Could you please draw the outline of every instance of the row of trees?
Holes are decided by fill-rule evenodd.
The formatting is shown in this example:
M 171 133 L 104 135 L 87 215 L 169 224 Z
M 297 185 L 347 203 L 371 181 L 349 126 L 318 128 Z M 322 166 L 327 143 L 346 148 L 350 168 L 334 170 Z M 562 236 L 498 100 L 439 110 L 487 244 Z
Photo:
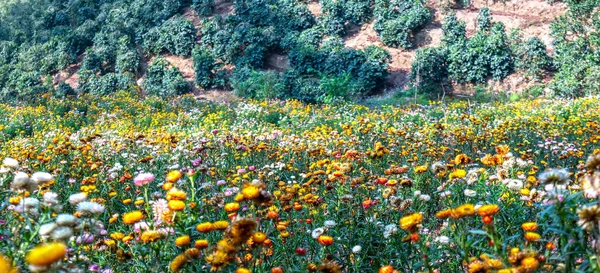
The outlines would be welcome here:
M 203 88 L 230 88 L 245 96 L 260 98 L 296 98 L 308 101 L 323 102 L 362 96 L 383 88 L 390 56 L 382 48 L 372 47 L 361 50 L 345 48 L 342 37 L 350 24 L 359 25 L 372 21 L 384 45 L 405 48 L 414 47 L 413 37 L 432 17 L 423 0 L 321 0 L 323 14 L 316 19 L 301 0 L 234 0 L 234 14 L 223 17 L 214 14 L 215 0 L 77 0 L 17 0 L 0 3 L 0 99 L 24 99 L 41 92 L 55 92 L 58 97 L 80 93 L 107 94 L 133 85 L 144 75 L 143 87 L 149 94 L 168 95 L 187 93 L 189 88 L 180 72 L 159 56 L 169 54 L 193 58 L 197 84 Z M 568 1 L 570 11 L 552 24 L 555 53 L 553 57 L 548 56 L 544 43 L 536 37 L 525 39 L 517 32 L 507 33 L 503 24 L 493 23 L 489 9 L 481 9 L 476 32 L 471 38 L 466 36 L 465 24 L 452 15 L 447 17 L 443 26 L 443 41 L 439 47 L 418 50 L 410 74 L 413 84 L 420 89 L 438 93 L 448 81 L 479 84 L 491 79 L 501 80 L 515 71 L 521 71 L 531 79 L 539 80 L 551 73 L 555 76 L 549 86 L 557 95 L 576 96 L 598 91 L 599 86 L 594 79 L 600 74 L 600 54 L 598 50 L 598 11 L 593 10 L 600 0 Z M 53 82 L 51 75 L 80 62 L 78 90 L 73 90 L 63 83 Z M 288 56 L 289 68 L 269 72 L 267 58 L 272 54 Z M 185 7 L 193 8 L 203 18 L 200 30 L 179 15 Z M 144 64 L 151 59 L 155 59 L 145 69 Z M 235 67 L 232 72 L 224 67 Z
M 186 0 L 105 0 L 101 1 L 83 0 L 78 1 L 58 0 L 34 0 L 30 1 L 5 1 L 0 8 L 0 99 L 25 99 L 36 93 L 54 91 L 59 95 L 72 93 L 62 84 L 57 89 L 49 76 L 83 58 L 79 76 L 79 86 L 77 92 L 84 93 L 106 94 L 134 84 L 141 73 L 141 61 L 151 54 L 168 53 L 185 56 L 190 56 L 196 37 L 194 27 L 186 20 L 174 16 L 190 3 Z
M 488 79 L 501 80 L 516 70 L 521 70 L 533 80 L 541 80 L 546 72 L 552 69 L 552 61 L 547 54 L 545 45 L 539 38 L 535 37 L 524 40 L 516 30 L 508 36 L 504 26 L 501 22 L 492 23 L 491 13 L 489 9 L 485 8 L 479 12 L 476 34 L 467 39 L 465 23 L 457 19 L 455 15 L 451 14 L 446 17 L 442 28 L 443 32 L 442 44 L 438 47 L 421 49 L 416 52 L 416 58 L 412 65 L 410 76 L 414 85 L 426 92 L 441 92 L 448 81 L 477 84 L 485 83 Z
M 381 88 L 387 75 L 387 66 L 390 59 L 389 54 L 380 48 L 372 47 L 362 50 L 346 48 L 341 37 L 335 35 L 324 38 L 332 33 L 330 26 L 324 26 L 322 16 L 317 21 L 305 4 L 290 0 L 265 0 L 261 1 L 235 0 L 235 14 L 222 18 L 218 16 L 204 21 L 201 42 L 206 47 L 194 50 L 193 57 L 196 70 L 196 83 L 205 88 L 229 86 L 242 96 L 258 98 L 294 98 L 306 101 L 322 102 L 361 96 Z M 369 17 L 370 8 L 360 1 L 324 1 L 325 17 L 332 16 L 343 19 L 342 30 L 346 20 L 361 22 Z M 284 71 L 263 71 L 267 64 L 267 56 L 274 53 L 287 55 L 291 66 Z M 222 68 L 226 64 L 234 64 L 235 68 L 229 78 Z M 347 10 L 349 6 L 357 8 Z

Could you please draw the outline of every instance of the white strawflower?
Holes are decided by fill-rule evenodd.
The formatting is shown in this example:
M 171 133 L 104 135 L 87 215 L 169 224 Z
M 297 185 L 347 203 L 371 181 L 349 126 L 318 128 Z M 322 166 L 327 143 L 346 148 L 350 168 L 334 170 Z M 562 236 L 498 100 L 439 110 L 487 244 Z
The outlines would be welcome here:
M 153 217 L 153 221 L 154 221 L 156 225 L 158 225 L 163 222 L 162 221 L 162 216 L 169 212 L 168 203 L 165 199 L 162 198 L 155 201 L 150 201 L 151 207 L 152 205 Z
M 37 183 L 38 184 L 49 182 L 53 180 L 54 179 L 52 175 L 46 172 L 37 172 L 32 175 L 31 179 Z
M 11 185 L 11 190 L 21 192 L 26 190 L 31 192 L 35 190 L 37 184 L 29 178 L 28 174 L 23 172 L 17 172 L 13 178 L 13 181 Z
M 59 214 L 56 219 L 55 221 L 58 225 L 63 226 L 73 226 L 77 224 L 78 220 L 78 218 L 70 214 Z
M 78 203 L 77 207 L 77 211 L 83 215 L 86 216 L 97 214 L 102 214 L 100 213 L 104 212 L 104 207 L 96 202 L 91 202 L 86 201 Z
M 524 168 L 528 167 L 529 163 L 527 161 L 520 158 L 519 157 L 516 161 L 516 165 L 520 168 L 524 169 Z
M 5 167 L 13 169 L 18 169 L 19 167 L 19 162 L 16 160 L 12 158 L 7 157 L 3 159 L 2 163 Z
M 421 194 L 419 197 L 420 200 L 423 201 L 427 202 L 431 199 L 430 195 L 425 194 Z
M 62 226 L 57 228 L 52 232 L 51 237 L 53 240 L 60 241 L 64 241 L 69 239 L 69 238 L 73 236 L 73 232 L 71 228 Z
M 440 237 L 436 237 L 434 241 L 438 242 L 442 244 L 448 244 L 450 240 L 449 237 L 445 236 L 438 236 Z
M 33 209 L 37 209 L 39 206 L 40 201 L 35 198 L 29 197 L 28 198 L 24 198 L 21 202 L 21 205 L 27 210 Z
M 569 182 L 569 180 L 570 174 L 568 170 L 564 169 L 551 169 L 544 172 L 539 175 L 539 179 L 541 184 L 565 184 L 565 183 Z
M 327 228 L 332 228 L 336 226 L 338 224 L 334 221 L 332 220 L 328 220 L 324 222 L 324 226 Z
M 508 188 L 514 191 L 518 191 L 522 189 L 524 184 L 521 180 L 515 179 L 510 179 L 504 184 L 506 184 Z
M 86 200 L 87 200 L 87 194 L 83 193 L 72 194 L 69 198 L 69 203 L 73 205 L 77 205 L 77 204 Z
M 50 235 L 50 234 L 58 225 L 55 223 L 48 223 L 41 226 L 40 225 L 39 234 L 42 236 L 46 236 Z
M 385 226 L 384 234 L 384 238 L 388 238 L 392 235 L 396 234 L 398 231 L 398 229 L 396 225 L 394 224 L 389 224 Z
M 28 266 L 29 271 L 34 273 L 43 272 L 47 272 L 49 268 L 48 266 L 38 266 L 30 264 Z
M 50 207 L 55 205 L 58 204 L 58 199 L 57 201 L 58 194 L 53 192 L 45 192 L 43 196 L 43 205 L 47 207 Z
M 355 254 L 357 254 L 361 252 L 362 248 L 360 245 L 357 245 L 352 248 L 352 252 Z
M 325 231 L 324 228 L 316 228 L 318 229 L 313 230 L 311 234 L 311 235 L 314 239 L 318 239 L 324 232 Z
M 464 195 L 468 197 L 474 197 L 476 195 L 476 191 L 469 189 L 465 189 L 464 191 Z

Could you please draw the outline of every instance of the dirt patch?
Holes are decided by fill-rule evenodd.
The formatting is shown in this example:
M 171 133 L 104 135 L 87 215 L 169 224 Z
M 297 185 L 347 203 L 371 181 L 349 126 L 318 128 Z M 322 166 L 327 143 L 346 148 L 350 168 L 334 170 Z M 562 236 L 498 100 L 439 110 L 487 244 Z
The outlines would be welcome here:
M 307 4 L 307 7 L 312 14 L 316 17 L 318 17 L 322 14 L 321 5 L 318 1 L 314 1 Z
M 221 16 L 225 16 L 230 14 L 234 14 L 234 5 L 232 1 L 228 0 L 218 0 L 216 1 L 215 2 L 215 13 L 221 15 Z
M 195 29 L 198 30 L 200 29 L 202 25 L 201 18 L 200 18 L 195 10 L 189 7 L 186 7 L 183 11 L 183 15 L 182 13 L 183 18 L 193 23 Z
M 53 84 L 55 87 L 62 82 L 68 85 L 75 90 L 78 88 L 79 82 L 79 78 L 78 73 L 83 60 L 86 54 L 80 54 L 77 58 L 77 63 L 69 65 L 66 69 L 61 70 L 52 76 Z

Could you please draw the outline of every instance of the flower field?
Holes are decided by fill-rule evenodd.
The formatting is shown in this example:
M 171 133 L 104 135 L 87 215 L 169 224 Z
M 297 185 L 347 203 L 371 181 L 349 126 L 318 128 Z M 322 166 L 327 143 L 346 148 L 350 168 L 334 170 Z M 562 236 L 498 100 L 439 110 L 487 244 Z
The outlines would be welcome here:
M 359 105 L 317 106 L 291 101 L 212 103 L 185 96 L 169 101 L 122 92 L 111 97 L 62 100 L 43 98 L 34 105 L 20 106 L 0 105 L 0 205 L 0 272 L 437 272 L 600 272 L 597 256 L 600 244 L 598 197 L 600 193 L 600 103 L 598 96 L 565 101 L 541 99 L 503 104 L 438 103 L 426 106 L 369 108 Z

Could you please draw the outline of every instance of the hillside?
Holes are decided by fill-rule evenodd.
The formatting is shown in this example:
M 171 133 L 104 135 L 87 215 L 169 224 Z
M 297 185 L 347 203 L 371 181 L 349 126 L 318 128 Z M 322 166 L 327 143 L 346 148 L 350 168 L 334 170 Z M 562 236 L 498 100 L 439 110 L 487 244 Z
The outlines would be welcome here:
M 66 2 L 46 3 L 50 8 L 23 8 L 24 1 L 6 2 L 3 19 L 6 33 L 2 46 L 6 55 L 1 73 L 3 97 L 22 97 L 45 90 L 73 94 L 90 93 L 105 94 L 136 85 L 147 94 L 217 93 L 233 90 L 239 96 L 263 98 L 294 98 L 311 102 L 352 99 L 415 88 L 431 92 L 473 93 L 475 89 L 513 93 L 540 86 L 552 94 L 564 93 L 575 94 L 588 92 L 589 84 L 573 84 L 570 78 L 589 78 L 590 69 L 581 70 L 578 75 L 557 60 L 595 52 L 594 42 L 577 25 L 594 24 L 584 18 L 594 12 L 589 3 L 580 4 L 540 0 L 494 2 L 480 0 L 451 5 L 444 1 L 398 0 L 390 2 L 382 1 L 328 0 L 304 2 L 287 0 L 283 6 L 272 0 L 257 4 L 243 1 L 181 0 L 130 0 L 126 2 L 87 7 L 89 15 L 77 15 L 67 20 L 73 13 Z M 568 47 L 580 36 L 591 51 L 578 46 L 581 52 L 557 51 L 556 46 Z M 9 23 L 19 21 L 20 17 L 37 16 L 41 21 L 30 26 Z M 459 36 L 444 41 L 444 27 L 453 25 Z M 115 22 L 119 16 L 127 19 L 123 25 Z M 26 42 L 24 33 L 30 33 L 34 38 Z M 489 23 L 482 29 L 480 17 Z M 30 64 L 22 63 L 26 58 L 33 58 Z M 154 79 L 170 75 L 168 80 Z M 143 2 L 147 9 L 137 9 Z M 446 23 L 447 17 L 457 21 Z M 566 35 L 573 35 L 571 39 L 562 39 Z M 422 50 L 424 59 L 417 58 Z M 48 13 L 41 17 L 34 14 Z
M 523 1 L 515 0 L 496 4 L 491 1 L 475 0 L 468 7 L 445 10 L 437 1 L 430 1 L 426 4 L 433 14 L 433 20 L 415 35 L 416 44 L 415 48 L 406 50 L 383 45 L 373 27 L 373 21 L 361 26 L 348 26 L 349 32 L 344 38 L 346 47 L 362 49 L 372 45 L 382 47 L 391 54 L 391 62 L 389 68 L 388 88 L 405 88 L 408 83 L 408 75 L 417 49 L 434 46 L 439 46 L 442 36 L 442 26 L 445 14 L 449 12 L 456 12 L 457 17 L 466 22 L 468 36 L 472 36 L 476 30 L 476 19 L 480 9 L 486 7 L 490 8 L 495 21 L 504 23 L 507 28 L 519 28 L 526 37 L 535 36 L 540 37 L 546 46 L 548 52 L 552 52 L 552 38 L 550 34 L 550 24 L 555 17 L 562 15 L 567 11 L 568 7 L 565 3 L 557 3 L 551 4 L 544 0 L 529 0 Z M 192 59 L 173 55 L 165 55 L 166 60 L 181 71 L 184 77 L 192 86 L 195 79 Z M 76 71 L 71 68 L 60 72 L 54 82 L 66 81 L 73 89 L 78 88 Z M 274 54 L 267 59 L 270 69 L 283 70 L 289 67 L 286 56 Z M 215 13 L 224 16 L 234 13 L 233 3 L 225 0 L 216 1 Z M 198 31 L 201 26 L 201 18 L 193 9 L 187 8 L 182 11 L 183 17 L 193 23 Z M 321 4 L 315 1 L 307 4 L 310 11 L 317 17 L 321 14 Z M 518 91 L 529 84 L 522 80 L 515 86 L 508 86 Z M 196 87 L 196 92 L 201 94 L 205 91 L 217 91 L 215 90 L 202 90 Z M 509 80 L 513 80 L 520 75 L 516 75 Z M 144 81 L 142 76 L 142 81 L 138 81 L 139 85 Z

